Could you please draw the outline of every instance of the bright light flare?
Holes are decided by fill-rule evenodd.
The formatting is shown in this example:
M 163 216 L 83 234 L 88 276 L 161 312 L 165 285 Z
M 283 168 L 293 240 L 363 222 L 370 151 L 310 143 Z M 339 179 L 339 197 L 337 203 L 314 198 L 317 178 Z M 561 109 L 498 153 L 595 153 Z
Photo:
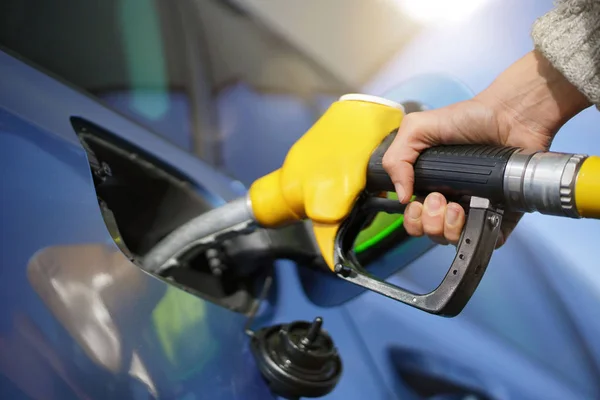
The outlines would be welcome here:
M 453 23 L 462 21 L 466 19 L 490 0 L 391 0 L 400 7 L 406 16 L 420 23 L 426 24 L 450 22 Z

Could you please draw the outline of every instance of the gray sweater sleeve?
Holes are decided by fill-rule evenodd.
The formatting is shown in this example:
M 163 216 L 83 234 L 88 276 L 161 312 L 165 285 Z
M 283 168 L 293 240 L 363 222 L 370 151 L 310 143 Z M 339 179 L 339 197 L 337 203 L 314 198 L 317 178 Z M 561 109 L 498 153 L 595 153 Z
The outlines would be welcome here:
M 600 104 L 600 0 L 560 0 L 555 3 L 555 8 L 535 21 L 533 26 L 532 35 L 535 47 L 558 70 L 594 104 L 599 108 Z

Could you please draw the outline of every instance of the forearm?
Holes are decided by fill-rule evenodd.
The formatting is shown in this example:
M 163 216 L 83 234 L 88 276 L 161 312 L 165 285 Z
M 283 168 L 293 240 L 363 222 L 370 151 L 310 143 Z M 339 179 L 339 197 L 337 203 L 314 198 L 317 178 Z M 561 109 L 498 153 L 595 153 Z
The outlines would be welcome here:
M 552 137 L 564 123 L 591 104 L 584 94 L 573 85 L 535 49 L 517 61 L 506 70 L 485 90 L 475 98 L 495 108 L 499 115 L 505 115 L 506 119 L 521 124 L 530 131 Z M 511 129 L 515 126 L 509 126 L 505 129 Z

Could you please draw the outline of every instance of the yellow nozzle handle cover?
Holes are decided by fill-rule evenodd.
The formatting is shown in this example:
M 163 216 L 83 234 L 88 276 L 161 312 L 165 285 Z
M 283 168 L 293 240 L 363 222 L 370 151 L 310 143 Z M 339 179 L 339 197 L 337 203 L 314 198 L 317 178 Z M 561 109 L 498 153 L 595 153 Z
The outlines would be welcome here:
M 357 198 L 365 187 L 368 162 L 372 153 L 388 134 L 399 127 L 404 114 L 402 107 L 384 99 L 378 102 L 376 97 L 358 96 L 343 97 L 332 105 L 311 128 L 290 149 L 281 168 L 255 181 L 248 190 L 255 218 L 263 227 L 276 227 L 298 220 L 308 218 L 312 220 L 317 241 L 323 256 L 330 269 L 334 271 L 333 258 L 334 241 L 340 224 L 350 212 Z
M 585 159 L 579 170 L 575 186 L 575 202 L 579 215 L 584 218 L 591 218 L 600 219 L 600 157 L 596 156 L 591 156 Z

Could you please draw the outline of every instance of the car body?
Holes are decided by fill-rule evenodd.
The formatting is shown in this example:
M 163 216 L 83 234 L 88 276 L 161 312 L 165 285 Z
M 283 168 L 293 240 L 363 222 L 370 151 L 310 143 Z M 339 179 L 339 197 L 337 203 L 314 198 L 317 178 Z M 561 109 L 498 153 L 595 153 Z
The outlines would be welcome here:
M 214 208 L 243 194 L 250 181 L 281 164 L 286 150 L 336 97 L 330 93 L 318 94 L 310 107 L 293 95 L 263 92 L 243 82 L 230 84 L 209 102 L 205 90 L 197 88 L 191 106 L 177 108 L 187 98 L 167 90 L 172 107 L 165 113 L 162 94 L 121 90 L 92 93 L 7 47 L 0 54 L 0 148 L 3 171 L 0 220 L 2 242 L 0 337 L 0 395 L 4 398 L 66 399 L 85 398 L 275 399 L 257 370 L 245 331 L 249 316 L 219 300 L 146 273 L 130 260 L 127 246 L 138 250 L 148 246 L 145 241 L 120 243 L 119 229 L 131 239 L 152 231 L 154 240 L 195 213 Z M 362 292 L 284 259 L 274 263 L 275 284 L 254 322 L 254 328 L 321 316 L 343 359 L 344 371 L 338 386 L 326 398 L 341 399 L 439 398 L 445 396 L 503 399 L 585 399 L 599 396 L 600 347 L 596 339 L 600 329 L 594 311 L 598 304 L 597 288 L 584 265 L 594 262 L 587 247 L 576 254 L 559 248 L 598 238 L 598 224 L 528 215 L 509 242 L 495 253 L 485 278 L 463 314 L 451 320 L 426 314 L 373 293 Z M 462 81 L 477 90 L 514 55 L 526 47 L 523 43 L 500 52 L 502 59 L 488 60 L 490 69 L 477 64 L 466 70 L 466 55 L 435 55 L 441 37 L 450 42 L 453 36 L 440 27 L 393 62 L 364 90 L 400 101 L 415 100 L 434 108 L 470 97 Z M 373 263 L 397 270 L 390 280 L 416 290 L 432 289 L 453 256 L 453 249 L 415 239 Z M 153 194 L 152 183 L 171 182 L 148 210 L 107 212 L 100 206 L 92 153 L 114 158 L 113 173 L 129 173 L 133 189 L 122 189 L 140 205 Z M 518 12 L 491 5 L 478 22 L 449 32 L 462 39 L 488 23 L 488 39 L 505 27 L 490 23 L 495 17 L 504 22 Z M 600 153 L 600 138 L 580 134 L 576 140 L 557 139 L 557 149 Z M 193 144 L 191 138 L 214 125 L 220 126 L 219 156 L 215 157 L 211 140 Z M 598 118 L 589 112 L 575 119 L 565 130 L 591 131 Z M 522 29 L 548 5 L 538 2 L 512 24 Z M 436 72 L 437 58 L 450 60 L 445 68 L 450 77 Z M 126 168 L 130 165 L 154 175 L 140 178 Z M 189 117 L 186 113 L 193 105 L 207 120 Z M 416 59 L 414 67 L 402 70 L 411 55 Z M 152 220 L 127 220 L 126 212 Z M 161 118 L 146 117 L 158 108 Z M 565 232 L 553 240 L 549 232 Z M 74 29 L 85 29 L 85 18 Z M 116 216 L 118 230 L 109 222 Z M 143 197 L 135 200 L 138 188 Z

